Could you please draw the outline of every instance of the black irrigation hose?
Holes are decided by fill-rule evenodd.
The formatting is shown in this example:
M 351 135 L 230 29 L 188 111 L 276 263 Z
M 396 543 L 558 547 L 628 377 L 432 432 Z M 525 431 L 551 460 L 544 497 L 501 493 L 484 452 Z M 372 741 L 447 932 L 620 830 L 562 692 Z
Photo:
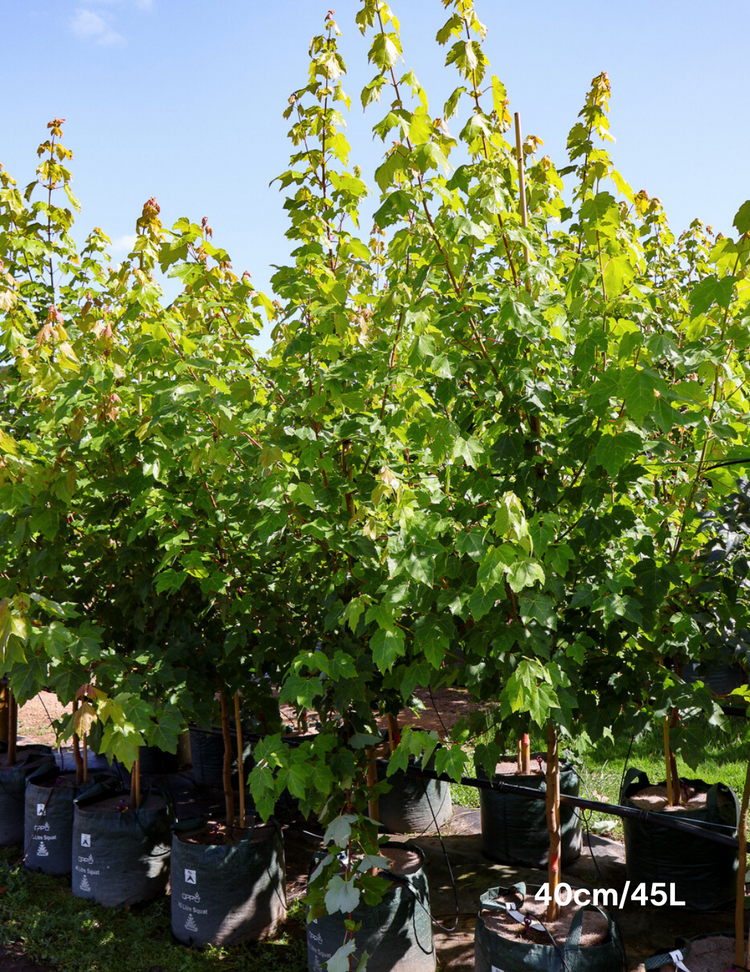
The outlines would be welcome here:
M 668 814 L 658 813 L 561 794 L 561 803 L 583 810 L 592 810 L 629 819 L 636 819 L 643 823 L 691 834 L 735 850 L 739 850 L 739 843 L 736 838 L 717 833 Z M 407 765 L 406 772 L 419 777 L 451 783 L 460 781 L 461 785 L 482 789 L 499 791 L 537 800 L 546 800 L 546 792 L 505 782 L 464 777 L 456 781 L 447 774 L 441 774 L 412 765 Z M 387 766 L 389 761 L 384 759 L 377 759 L 378 764 Z

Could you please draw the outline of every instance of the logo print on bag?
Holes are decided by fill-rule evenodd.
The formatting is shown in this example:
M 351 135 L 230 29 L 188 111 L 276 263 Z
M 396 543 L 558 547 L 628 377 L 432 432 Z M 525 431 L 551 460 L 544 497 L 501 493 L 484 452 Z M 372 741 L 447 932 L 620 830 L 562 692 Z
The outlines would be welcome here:
M 41 803 L 37 803 L 36 810 L 36 815 L 39 817 L 46 815 L 46 808 L 45 804 Z
M 49 853 L 44 842 L 40 841 L 37 846 L 37 856 L 42 857 L 49 856 Z
M 89 883 L 86 875 L 84 874 L 81 881 L 80 886 L 80 890 L 87 892 L 91 892 L 91 887 Z
M 195 922 L 192 914 L 189 914 L 185 924 L 186 929 L 193 932 L 197 932 L 198 928 Z
M 91 835 L 87 834 L 81 833 L 81 847 L 91 847 Z
M 186 884 L 197 885 L 196 871 L 194 870 L 184 869 L 184 880 Z

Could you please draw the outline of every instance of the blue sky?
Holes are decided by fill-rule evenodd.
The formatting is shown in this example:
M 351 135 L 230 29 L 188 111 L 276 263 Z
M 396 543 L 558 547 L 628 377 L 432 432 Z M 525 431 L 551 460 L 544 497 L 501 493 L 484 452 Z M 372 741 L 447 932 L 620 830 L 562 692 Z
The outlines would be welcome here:
M 124 253 L 145 199 L 156 196 L 166 225 L 185 215 L 198 222 L 205 214 L 214 230 L 214 242 L 229 250 L 236 270 L 250 269 L 257 287 L 268 290 L 272 264 L 285 261 L 288 251 L 281 194 L 269 182 L 286 168 L 290 147 L 282 114 L 290 91 L 305 84 L 310 36 L 321 31 L 328 4 L 314 0 L 50 0 L 3 0 L 3 56 L 0 68 L 4 97 L 0 105 L 0 162 L 24 186 L 34 175 L 36 145 L 45 137 L 47 121 L 55 116 L 66 118 L 64 143 L 73 150 L 74 190 L 84 206 L 77 237 L 98 224 L 114 241 L 116 256 Z M 696 217 L 728 232 L 738 206 L 750 196 L 750 127 L 747 122 L 747 40 L 750 35 L 750 4 L 745 0 L 717 0 L 709 9 L 703 0 L 610 2 L 542 0 L 524 4 L 477 0 L 477 11 L 490 30 L 486 46 L 492 69 L 506 84 L 513 111 L 521 111 L 524 133 L 544 138 L 544 153 L 563 166 L 565 141 L 593 76 L 607 69 L 613 88 L 611 121 L 615 161 L 632 186 L 660 197 L 676 232 Z M 435 116 L 458 79 L 433 37 L 447 16 L 441 0 L 394 0 L 392 7 L 401 20 L 405 60 L 425 87 Z M 367 46 L 354 25 L 357 0 L 343 0 L 334 6 L 343 35 L 340 43 L 350 74 L 344 87 L 353 96 L 348 135 L 370 186 L 381 143 L 371 141 L 370 127 L 382 114 L 377 107 L 362 116 L 358 91 L 375 73 L 366 63 Z

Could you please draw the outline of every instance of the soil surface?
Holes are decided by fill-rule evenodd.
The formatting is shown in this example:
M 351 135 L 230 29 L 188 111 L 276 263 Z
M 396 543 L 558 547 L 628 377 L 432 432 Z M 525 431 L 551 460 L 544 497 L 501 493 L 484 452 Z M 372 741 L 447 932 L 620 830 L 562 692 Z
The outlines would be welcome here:
M 102 799 L 90 804 L 85 804 L 79 808 L 82 812 L 129 812 L 131 808 L 129 798 L 120 794 Z M 166 800 L 161 794 L 155 793 L 151 793 L 146 800 L 141 803 L 140 809 L 151 811 L 158 810 L 166 808 Z
M 668 812 L 693 811 L 705 808 L 707 801 L 707 793 L 687 788 L 681 788 L 680 803 L 673 806 L 668 806 L 668 793 L 666 785 L 653 785 L 645 788 L 628 799 L 640 809 L 657 812 Z M 719 794 L 719 804 L 730 802 L 729 798 L 724 794 Z
M 567 936 L 574 916 L 581 909 L 573 903 L 559 909 L 558 917 L 553 921 L 546 921 L 546 904 L 527 896 L 522 905 L 510 895 L 507 900 L 524 916 L 544 925 L 548 932 L 531 928 L 527 929 L 521 922 L 506 912 L 484 911 L 483 915 L 486 927 L 503 938 L 548 946 L 551 944 L 550 934 L 556 942 L 564 942 Z M 599 912 L 584 912 L 580 942 L 582 946 L 604 944 L 609 938 L 608 924 Z

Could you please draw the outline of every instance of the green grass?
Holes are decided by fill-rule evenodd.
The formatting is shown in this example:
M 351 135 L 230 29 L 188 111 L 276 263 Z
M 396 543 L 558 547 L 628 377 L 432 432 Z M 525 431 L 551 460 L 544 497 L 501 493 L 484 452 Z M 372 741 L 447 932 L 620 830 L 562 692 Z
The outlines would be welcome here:
M 304 972 L 307 966 L 304 933 L 304 907 L 301 900 L 292 904 L 283 934 L 271 942 L 252 943 L 227 949 L 192 950 L 174 942 L 171 934 L 170 899 L 164 896 L 146 905 L 126 910 L 105 909 L 75 897 L 70 890 L 68 879 L 32 873 L 17 864 L 18 848 L 0 851 L 0 944 L 19 944 L 27 957 L 35 962 L 71 972 L 181 972 L 238 972 L 252 967 L 253 972 Z
M 643 770 L 653 783 L 665 780 L 665 769 L 662 734 L 656 732 L 633 744 L 628 758 L 629 739 L 623 739 L 598 745 L 582 757 L 572 759 L 581 776 L 581 796 L 588 799 L 617 804 L 621 782 L 626 765 Z M 693 768 L 678 761 L 678 772 L 681 777 L 706 780 L 710 784 L 721 782 L 731 786 L 741 799 L 750 751 L 746 739 L 744 722 L 732 721 L 728 732 L 715 731 L 715 741 L 706 746 L 704 758 Z M 622 837 L 622 823 L 620 818 L 601 813 L 586 813 L 590 827 L 597 832 L 616 837 Z M 452 783 L 451 789 L 454 805 L 479 808 L 479 789 Z M 541 742 L 536 740 L 536 750 L 543 750 Z

